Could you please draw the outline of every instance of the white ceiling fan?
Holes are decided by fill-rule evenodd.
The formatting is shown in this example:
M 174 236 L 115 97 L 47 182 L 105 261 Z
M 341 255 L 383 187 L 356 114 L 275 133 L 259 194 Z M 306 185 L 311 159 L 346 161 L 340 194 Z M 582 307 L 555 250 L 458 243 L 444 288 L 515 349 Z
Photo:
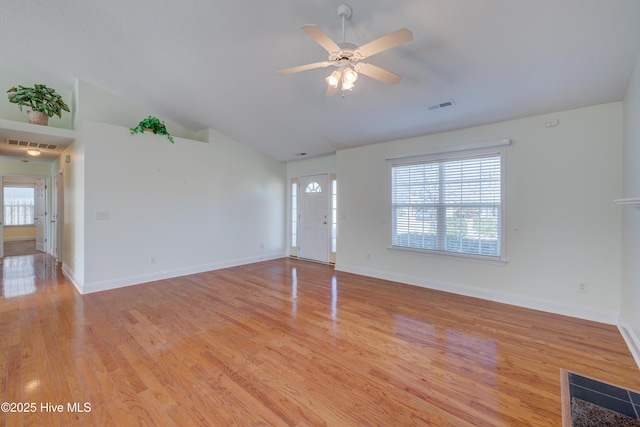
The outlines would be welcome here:
M 352 10 L 348 5 L 340 5 L 337 11 L 339 16 L 342 20 L 342 43 L 336 43 L 319 27 L 315 25 L 302 25 L 302 29 L 329 53 L 328 60 L 281 70 L 275 74 L 280 75 L 285 75 L 317 68 L 324 68 L 332 65 L 337 68 L 326 78 L 328 87 L 325 95 L 330 96 L 337 94 L 340 89 L 344 91 L 353 89 L 359 73 L 372 78 L 391 85 L 397 84 L 401 80 L 400 76 L 377 66 L 359 61 L 412 40 L 413 36 L 412 32 L 405 28 L 395 31 L 359 47 L 354 44 L 345 42 L 345 20 L 351 16 Z

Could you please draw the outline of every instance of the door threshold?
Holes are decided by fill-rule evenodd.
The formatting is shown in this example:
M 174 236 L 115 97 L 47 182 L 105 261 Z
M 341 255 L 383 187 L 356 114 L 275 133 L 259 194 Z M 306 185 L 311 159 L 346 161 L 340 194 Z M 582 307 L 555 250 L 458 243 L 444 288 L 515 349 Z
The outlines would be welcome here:
M 322 261 L 306 258 L 301 257 L 297 256 L 290 255 L 290 258 L 293 258 L 301 261 L 305 261 L 312 262 L 320 264 L 333 266 L 335 264 L 329 261 Z

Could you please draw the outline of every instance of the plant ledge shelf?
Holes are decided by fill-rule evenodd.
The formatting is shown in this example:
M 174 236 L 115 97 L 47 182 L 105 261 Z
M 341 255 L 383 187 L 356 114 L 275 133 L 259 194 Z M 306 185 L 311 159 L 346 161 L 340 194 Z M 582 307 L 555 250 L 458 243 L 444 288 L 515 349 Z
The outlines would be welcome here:
M 10 120 L 0 119 L 0 139 L 6 139 L 27 140 L 31 142 L 60 144 L 65 145 L 73 141 L 77 133 L 73 130 L 48 126 L 44 126 Z
M 626 205 L 631 206 L 639 210 L 640 210 L 640 197 L 636 197 L 634 198 L 630 198 L 618 199 L 614 200 L 615 203 L 621 205 Z

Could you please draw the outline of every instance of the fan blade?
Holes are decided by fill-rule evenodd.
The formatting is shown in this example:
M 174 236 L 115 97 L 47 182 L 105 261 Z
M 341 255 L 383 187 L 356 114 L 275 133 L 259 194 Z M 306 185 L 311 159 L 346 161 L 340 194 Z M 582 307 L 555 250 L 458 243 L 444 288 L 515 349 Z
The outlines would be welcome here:
M 327 96 L 335 96 L 339 91 L 338 87 L 335 87 L 335 88 L 329 85 L 327 85 L 326 97 Z
M 323 68 L 333 64 L 328 61 L 319 62 L 300 66 L 299 66 L 281 70 L 276 72 L 276 75 L 281 76 L 299 72 L 317 68 Z
M 404 28 L 383 36 L 356 49 L 355 54 L 361 59 L 363 59 L 410 41 L 413 39 L 413 35 L 411 31 L 405 28 Z
M 340 51 L 340 47 L 318 26 L 309 24 L 310 25 L 303 25 L 301 28 L 321 46 L 329 53 Z
M 401 81 L 402 77 L 398 75 L 377 66 L 371 64 L 365 63 L 357 63 L 354 68 L 358 72 L 372 78 L 391 85 L 395 85 Z

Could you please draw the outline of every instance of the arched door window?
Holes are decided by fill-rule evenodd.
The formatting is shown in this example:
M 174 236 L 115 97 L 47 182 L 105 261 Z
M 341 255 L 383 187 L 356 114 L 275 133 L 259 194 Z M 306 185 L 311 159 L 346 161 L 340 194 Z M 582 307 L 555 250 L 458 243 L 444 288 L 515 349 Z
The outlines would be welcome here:
M 314 181 L 312 182 L 310 182 L 305 189 L 305 193 L 321 193 L 322 191 L 321 185 Z

